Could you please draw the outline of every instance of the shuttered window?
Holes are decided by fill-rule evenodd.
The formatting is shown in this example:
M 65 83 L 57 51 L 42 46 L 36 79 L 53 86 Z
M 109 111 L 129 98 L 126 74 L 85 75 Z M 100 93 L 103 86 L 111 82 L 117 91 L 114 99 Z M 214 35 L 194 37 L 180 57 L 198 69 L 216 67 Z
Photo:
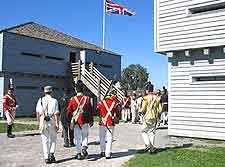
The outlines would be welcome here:
M 201 6 L 197 7 L 189 8 L 189 13 L 192 14 L 204 13 L 206 12 L 215 11 L 223 9 L 225 9 L 225 2 L 220 2 L 222 3 L 210 4 L 212 5 Z
M 205 81 L 225 81 L 225 74 L 224 76 L 222 75 L 220 76 L 199 76 L 193 77 L 193 82 L 199 82 L 202 81 L 200 82 Z

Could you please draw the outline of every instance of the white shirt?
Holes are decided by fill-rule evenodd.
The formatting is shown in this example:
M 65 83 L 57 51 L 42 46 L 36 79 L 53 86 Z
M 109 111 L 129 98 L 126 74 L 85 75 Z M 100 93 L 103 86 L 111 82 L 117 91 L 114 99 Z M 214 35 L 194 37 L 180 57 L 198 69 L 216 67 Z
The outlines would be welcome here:
M 134 97 L 131 97 L 131 110 L 133 111 L 137 110 L 137 106 L 138 108 L 136 98 L 134 100 Z
M 45 116 L 49 115 L 51 117 L 51 121 L 49 123 L 51 122 L 52 123 L 54 119 L 54 114 L 60 113 L 59 112 L 58 102 L 54 97 L 53 99 L 50 95 L 46 95 L 38 100 L 36 108 L 36 112 L 40 114 L 41 116 L 44 112 Z M 42 105 L 41 103 L 42 101 Z

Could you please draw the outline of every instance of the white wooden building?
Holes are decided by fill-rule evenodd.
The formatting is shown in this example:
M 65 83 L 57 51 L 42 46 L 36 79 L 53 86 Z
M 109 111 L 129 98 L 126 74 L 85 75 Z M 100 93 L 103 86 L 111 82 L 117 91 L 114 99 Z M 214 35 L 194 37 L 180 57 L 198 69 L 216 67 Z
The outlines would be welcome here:
M 168 69 L 169 109 L 169 127 L 168 131 L 169 135 L 191 137 L 217 139 L 225 140 L 225 0 L 155 0 L 155 52 L 168 56 Z

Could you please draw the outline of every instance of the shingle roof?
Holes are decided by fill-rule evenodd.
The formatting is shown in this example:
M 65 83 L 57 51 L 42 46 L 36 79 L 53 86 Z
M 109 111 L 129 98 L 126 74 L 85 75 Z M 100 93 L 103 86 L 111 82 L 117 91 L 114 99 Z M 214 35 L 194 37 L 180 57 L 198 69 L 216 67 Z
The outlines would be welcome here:
M 52 29 L 42 25 L 38 24 L 34 22 L 28 22 L 28 23 L 17 25 L 17 26 L 1 30 L 0 32 L 6 31 L 4 32 L 9 32 L 26 36 L 41 39 L 46 40 L 63 44 L 84 49 L 88 49 L 93 50 L 100 51 L 115 55 L 120 55 L 115 53 L 101 48 L 93 44 L 83 41 L 79 39 L 63 33 Z

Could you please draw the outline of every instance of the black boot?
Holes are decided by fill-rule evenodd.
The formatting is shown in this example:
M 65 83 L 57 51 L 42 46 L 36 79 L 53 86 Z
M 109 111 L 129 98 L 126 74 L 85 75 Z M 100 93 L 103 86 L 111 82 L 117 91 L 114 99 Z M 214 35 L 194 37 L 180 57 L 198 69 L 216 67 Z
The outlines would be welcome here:
M 64 145 L 64 147 L 68 148 L 69 147 L 69 143 L 66 142 Z
M 87 158 L 88 156 L 87 147 L 83 147 L 82 152 L 84 158 Z
M 50 153 L 50 158 L 49 159 L 51 163 L 55 163 L 56 161 L 54 154 L 55 153 Z
M 105 157 L 105 152 L 101 152 L 100 155 L 101 159 L 103 157 Z
M 75 159 L 80 160 L 82 160 L 82 157 L 81 153 L 77 153 L 77 156 L 76 154 Z
M 71 147 L 74 147 L 75 146 L 74 142 L 72 142 L 68 145 Z
M 7 134 L 8 138 L 14 138 L 16 136 L 12 134 L 12 125 L 7 125 Z

